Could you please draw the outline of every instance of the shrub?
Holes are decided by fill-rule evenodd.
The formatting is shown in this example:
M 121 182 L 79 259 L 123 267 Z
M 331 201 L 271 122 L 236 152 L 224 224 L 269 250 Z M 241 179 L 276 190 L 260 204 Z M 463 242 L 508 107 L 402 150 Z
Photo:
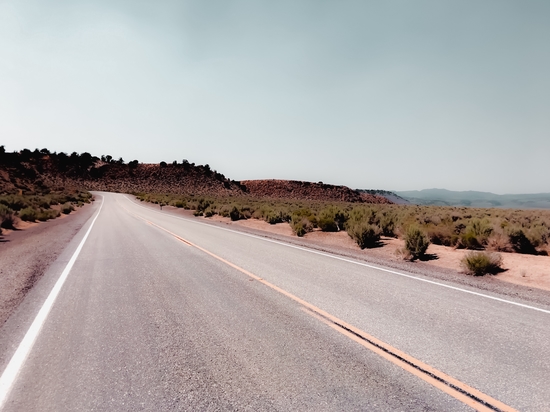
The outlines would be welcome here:
M 347 225 L 346 231 L 351 238 L 359 245 L 361 249 L 368 248 L 376 247 L 380 240 L 381 229 L 377 226 L 370 224 L 365 221 L 361 221 L 363 222 L 358 222 Z
M 74 207 L 69 203 L 65 203 L 61 208 L 61 212 L 64 214 L 70 214 L 74 209 Z
M 58 217 L 59 217 L 60 213 L 58 210 L 50 209 L 46 209 L 48 210 L 42 210 L 37 213 L 37 219 L 40 221 L 46 221 L 50 219 L 54 219 Z
M 233 206 L 230 212 L 229 213 L 229 217 L 230 217 L 232 221 L 235 221 L 246 218 L 236 206 Z
M 380 227 L 384 236 L 393 237 L 395 237 L 395 233 L 397 218 L 393 213 L 384 213 L 382 217 L 380 219 Z
M 320 229 L 325 232 L 336 232 L 342 229 L 346 220 L 346 217 L 344 212 L 338 208 L 333 206 L 331 206 L 324 209 L 319 212 L 317 220 L 317 224 Z
M 467 253 L 462 259 L 460 263 L 462 267 L 468 275 L 481 276 L 487 274 L 495 274 L 501 271 L 502 259 L 499 253 L 490 253 L 474 251 Z
M 303 219 L 307 219 L 310 223 L 312 227 L 312 228 L 317 226 L 317 219 L 314 213 L 308 208 L 300 208 L 292 212 L 291 220 L 294 222 L 299 222 Z
M 0 204 L 0 227 L 8 229 L 12 229 L 14 228 L 15 218 L 14 211 L 8 207 L 2 204 Z
M 473 249 L 477 249 L 481 248 L 481 245 L 476 236 L 473 232 L 469 231 L 460 236 L 458 245 L 456 245 L 460 248 Z
M 282 211 L 276 211 L 278 212 L 272 211 L 268 211 L 264 216 L 264 220 L 270 224 L 275 224 L 280 223 L 285 221 L 285 217 Z
M 296 234 L 297 236 L 302 237 L 307 233 L 312 231 L 313 229 L 313 225 L 309 219 L 305 218 L 293 218 L 291 222 L 291 226 L 293 230 Z
M 505 235 L 499 231 L 494 233 L 487 239 L 487 249 L 490 250 L 500 252 L 508 252 L 513 251 L 509 242 L 509 237 Z
M 322 231 L 327 232 L 337 232 L 338 230 L 338 226 L 334 219 L 327 216 L 323 216 L 318 218 L 318 226 Z
M 518 253 L 527 254 L 535 254 L 537 253 L 534 247 L 528 238 L 527 238 L 522 229 L 511 229 L 508 234 L 510 243 L 513 250 Z
M 427 250 L 430 243 L 428 236 L 418 227 L 415 225 L 411 225 L 407 230 L 405 234 L 405 248 L 407 252 L 411 255 L 412 259 L 420 258 L 424 256 Z
M 31 207 L 27 207 L 25 208 L 20 210 L 19 213 L 19 218 L 24 221 L 29 221 L 33 222 L 37 219 L 37 214 L 36 210 Z

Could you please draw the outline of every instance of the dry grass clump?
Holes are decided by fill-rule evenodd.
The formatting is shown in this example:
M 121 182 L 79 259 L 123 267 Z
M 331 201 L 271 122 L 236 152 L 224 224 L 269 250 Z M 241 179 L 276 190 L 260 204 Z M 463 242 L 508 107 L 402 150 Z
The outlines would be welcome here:
M 490 253 L 477 251 L 473 251 L 467 253 L 460 262 L 461 266 L 467 274 L 475 276 L 482 276 L 486 274 L 496 274 L 502 271 L 501 264 L 502 266 L 502 259 L 500 254 L 496 253 Z

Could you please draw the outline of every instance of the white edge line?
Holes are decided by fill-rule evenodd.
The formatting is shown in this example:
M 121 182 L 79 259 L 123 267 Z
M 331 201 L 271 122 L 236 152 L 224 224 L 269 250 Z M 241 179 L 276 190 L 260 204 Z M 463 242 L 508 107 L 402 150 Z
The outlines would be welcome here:
M 86 233 L 52 289 L 18 347 L 0 378 L 0 409 L 3 409 L 8 396 L 15 381 L 34 344 L 51 309 L 64 283 L 87 239 L 100 213 L 104 203 L 104 199 L 102 195 L 102 203 L 96 215 Z
M 548 310 L 508 300 L 461 288 L 407 274 L 399 272 L 389 269 L 357 261 L 315 250 L 255 235 L 209 224 L 196 221 L 192 219 L 182 217 L 171 214 L 163 214 L 163 216 L 167 216 L 196 224 L 203 225 L 249 237 L 250 237 L 292 248 L 327 257 L 346 262 L 382 271 L 404 277 L 420 281 L 458 291 L 478 296 L 513 305 L 545 313 L 550 315 L 550 310 Z M 127 195 L 123 196 L 131 203 L 150 211 L 160 213 L 158 211 L 151 209 L 132 201 Z

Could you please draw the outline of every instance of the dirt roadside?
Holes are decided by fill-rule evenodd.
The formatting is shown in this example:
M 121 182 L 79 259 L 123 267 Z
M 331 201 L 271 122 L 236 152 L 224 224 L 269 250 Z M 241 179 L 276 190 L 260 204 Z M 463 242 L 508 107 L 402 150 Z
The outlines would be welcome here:
M 24 230 L 5 231 L 0 237 L 0 326 L 4 324 L 11 314 L 23 300 L 27 293 L 46 271 L 50 264 L 54 262 L 70 241 L 92 215 L 94 210 L 91 205 L 85 205 L 70 214 L 50 221 L 30 224 L 24 223 L 19 227 Z
M 550 291 L 550 256 L 542 256 L 524 255 L 516 253 L 501 253 L 504 271 L 496 276 L 501 281 L 513 283 L 518 285 Z M 404 248 L 404 241 L 399 239 L 382 237 L 380 247 L 361 251 L 357 244 L 351 239 L 345 231 L 331 233 L 316 230 L 306 234 L 303 239 L 311 243 L 328 247 L 337 247 L 360 253 L 365 256 L 376 257 L 390 261 L 397 262 L 403 261 L 398 252 Z M 423 262 L 415 262 L 426 266 L 460 272 L 460 260 L 469 251 L 431 244 L 427 252 L 432 258 Z M 232 222 L 229 218 L 224 218 L 217 215 L 207 219 L 216 221 L 237 227 L 246 227 L 284 236 L 298 238 L 293 233 L 288 223 L 283 223 L 271 225 L 264 221 L 255 219 Z M 468 275 L 458 273 L 462 276 Z

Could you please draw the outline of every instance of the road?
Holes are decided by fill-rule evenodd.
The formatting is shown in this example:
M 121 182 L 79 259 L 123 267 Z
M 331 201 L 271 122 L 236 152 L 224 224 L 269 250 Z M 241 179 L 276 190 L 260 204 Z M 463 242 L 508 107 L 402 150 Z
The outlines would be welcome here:
M 4 411 L 275 410 L 333 411 L 374 410 L 510 410 L 535 411 L 550 410 L 550 308 L 441 282 L 426 282 L 422 276 L 375 268 L 360 262 L 260 238 L 144 207 L 127 195 L 101 193 L 95 203 L 96 212 L 0 332 L 1 365 L 3 370 L 0 392 Z

